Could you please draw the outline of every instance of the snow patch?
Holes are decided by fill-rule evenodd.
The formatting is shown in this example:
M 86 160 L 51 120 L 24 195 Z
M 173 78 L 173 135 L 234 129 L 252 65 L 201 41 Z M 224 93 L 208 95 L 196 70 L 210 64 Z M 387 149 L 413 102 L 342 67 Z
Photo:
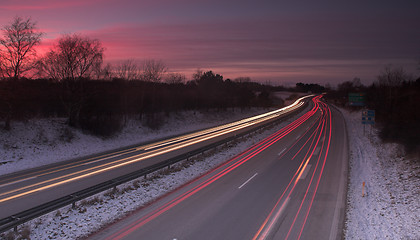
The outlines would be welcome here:
M 348 129 L 350 149 L 350 176 L 348 194 L 348 205 L 345 235 L 347 239 L 420 239 L 420 199 L 420 167 L 418 162 L 406 158 L 402 147 L 397 144 L 381 143 L 376 129 L 366 125 L 365 135 L 361 121 L 361 112 L 350 112 L 340 109 L 345 117 Z M 363 182 L 365 182 L 364 197 L 362 192 Z

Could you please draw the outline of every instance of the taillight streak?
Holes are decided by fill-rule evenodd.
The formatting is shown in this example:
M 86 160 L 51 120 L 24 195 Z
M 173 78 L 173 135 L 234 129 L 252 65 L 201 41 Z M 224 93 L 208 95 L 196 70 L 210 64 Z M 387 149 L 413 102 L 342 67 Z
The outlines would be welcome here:
M 300 239 L 308 217 L 312 206 L 314 201 L 315 196 L 318 188 L 326 162 L 330 146 L 331 140 L 332 127 L 331 110 L 328 106 L 325 107 L 328 109 L 329 121 L 329 131 L 328 142 L 325 155 L 324 157 L 323 164 L 321 170 L 321 172 L 318 177 L 314 193 L 313 194 L 311 199 L 310 204 L 305 216 L 304 221 L 301 228 L 298 239 Z
M 317 122 L 319 127 L 319 119 L 321 119 L 322 115 L 321 115 L 317 117 L 317 118 L 307 130 L 301 135 L 299 139 L 298 139 L 288 148 L 280 155 L 280 159 L 292 149 L 310 130 Z M 317 132 L 313 130 L 311 135 L 299 150 L 292 158 L 291 160 L 293 160 L 297 155 L 304 147 L 309 140 L 313 138 L 311 137 Z M 314 106 L 307 114 L 311 115 L 309 117 L 313 116 L 317 110 L 319 104 L 316 102 L 314 102 Z
M 300 165 L 291 179 L 289 183 L 265 220 L 254 236 L 252 240 L 259 239 L 265 239 L 269 233 L 269 232 L 276 221 L 278 217 L 276 213 L 276 217 L 272 217 L 275 211 L 278 207 L 286 193 L 288 192 L 286 199 L 290 199 L 290 196 L 296 186 L 299 172 L 303 171 L 303 167 L 306 157 L 302 161 Z M 325 125 L 325 121 L 326 117 L 322 115 L 322 119 L 318 118 L 319 119 L 319 123 L 317 127 L 314 132 L 317 134 L 312 134 L 308 140 L 312 138 L 313 140 L 318 137 L 314 136 L 319 134 L 316 146 L 314 146 L 310 156 L 308 159 L 310 159 L 318 143 Z M 319 98 L 314 98 L 313 100 L 317 109 L 313 109 L 313 114 L 319 107 Z M 306 141 L 304 145 L 300 148 L 302 149 L 306 145 L 308 141 Z M 293 182 L 294 183 L 292 188 L 288 191 Z M 285 203 L 284 202 L 280 209 L 282 209 Z M 310 153 L 311 146 L 308 151 Z M 270 220 L 270 222 L 267 226 L 267 224 Z M 320 126 L 321 130 L 319 131 Z
M 318 124 L 318 125 L 315 131 L 313 131 L 311 135 L 305 142 L 302 146 L 291 159 L 291 160 L 295 159 L 298 154 L 302 151 L 308 142 L 308 141 L 312 139 L 312 141 L 308 150 L 304 158 L 304 160 L 307 156 L 313 144 L 313 142 L 315 138 L 312 137 L 317 133 L 317 132 L 321 124 L 321 122 L 322 116 L 319 116 L 317 120 Z M 296 141 L 295 144 L 297 143 Z
M 146 224 L 191 196 L 211 184 L 248 161 L 272 145 L 297 128 L 313 115 L 316 111 L 311 111 L 305 114 L 290 124 L 273 134 L 256 145 L 250 148 L 243 153 L 223 164 L 217 168 L 189 183 L 191 184 L 216 171 L 230 164 L 240 158 L 243 157 L 243 158 L 224 169 L 220 172 L 191 189 L 179 196 L 157 209 L 141 218 L 118 232 L 107 238 L 108 239 L 120 239 L 128 235 L 137 229 Z
M 322 154 L 321 154 L 325 144 L 325 141 L 323 141 L 321 145 L 321 150 L 319 155 L 317 159 L 317 162 L 314 169 L 309 183 L 307 187 L 303 198 L 301 201 L 300 205 L 296 214 L 290 227 L 285 239 L 288 239 L 293 228 L 299 215 L 303 205 L 305 201 L 309 191 L 312 185 L 312 182 L 316 173 L 321 157 Z M 326 119 L 324 117 L 323 119 L 323 124 L 324 140 L 325 138 L 327 129 L 325 125 L 327 124 L 328 124 Z M 318 146 L 320 138 L 322 134 L 320 134 L 316 144 L 314 148 Z M 322 170 L 319 174 L 321 176 L 322 174 Z M 313 195 L 317 194 L 316 193 L 316 191 L 315 191 Z

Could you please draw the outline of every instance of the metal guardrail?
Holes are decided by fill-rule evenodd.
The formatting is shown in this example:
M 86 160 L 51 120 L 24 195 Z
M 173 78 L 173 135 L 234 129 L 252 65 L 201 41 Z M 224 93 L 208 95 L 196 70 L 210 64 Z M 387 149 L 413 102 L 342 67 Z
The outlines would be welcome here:
M 209 150 L 259 130 L 275 124 L 303 111 L 309 102 L 305 100 L 305 104 L 301 107 L 286 114 L 271 122 L 269 122 L 258 127 L 227 138 L 219 141 L 180 155 L 155 164 L 151 166 L 136 171 L 93 186 L 71 194 L 35 207 L 2 219 L 0 219 L 0 233 L 1 233 L 14 228 L 16 232 L 18 226 L 38 217 L 68 205 L 74 205 L 76 202 L 119 185 L 154 172 L 161 169 Z

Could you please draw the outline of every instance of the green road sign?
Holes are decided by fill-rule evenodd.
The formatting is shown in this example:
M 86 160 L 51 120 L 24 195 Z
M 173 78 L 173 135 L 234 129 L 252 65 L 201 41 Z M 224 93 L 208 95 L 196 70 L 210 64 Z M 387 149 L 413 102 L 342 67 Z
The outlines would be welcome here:
M 364 106 L 365 104 L 365 94 L 363 93 L 350 93 L 348 94 L 349 104 L 351 106 Z

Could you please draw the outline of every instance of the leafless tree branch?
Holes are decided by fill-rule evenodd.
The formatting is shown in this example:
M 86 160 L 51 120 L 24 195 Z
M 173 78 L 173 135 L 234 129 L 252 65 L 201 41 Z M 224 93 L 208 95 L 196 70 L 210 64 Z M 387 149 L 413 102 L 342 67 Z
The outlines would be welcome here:
M 6 26 L 2 29 L 3 33 L 3 38 L 0 38 L 0 43 L 2 47 L 0 50 L 0 77 L 20 78 L 26 72 L 34 68 L 34 60 L 36 56 L 36 52 L 34 47 L 40 43 L 43 33 L 37 30 L 36 23 L 31 20 L 30 18 L 24 19 L 20 17 L 15 17 L 12 23 Z
M 160 82 L 162 79 L 167 70 L 167 68 L 163 62 L 159 60 L 157 61 L 158 60 L 149 59 L 144 62 L 143 67 L 143 80 L 147 81 L 156 82 Z
M 50 78 L 58 80 L 65 79 L 90 78 L 101 66 L 103 61 L 103 55 L 104 49 L 100 41 L 95 39 L 90 39 L 87 37 L 83 37 L 77 34 L 65 35 L 58 40 L 58 45 L 48 53 L 47 53 L 45 57 L 38 62 L 38 69 L 41 75 L 45 75 Z
M 139 67 L 133 59 L 129 59 L 122 62 L 120 64 L 115 67 L 115 74 L 117 78 L 128 80 L 132 80 L 139 79 L 141 75 Z

